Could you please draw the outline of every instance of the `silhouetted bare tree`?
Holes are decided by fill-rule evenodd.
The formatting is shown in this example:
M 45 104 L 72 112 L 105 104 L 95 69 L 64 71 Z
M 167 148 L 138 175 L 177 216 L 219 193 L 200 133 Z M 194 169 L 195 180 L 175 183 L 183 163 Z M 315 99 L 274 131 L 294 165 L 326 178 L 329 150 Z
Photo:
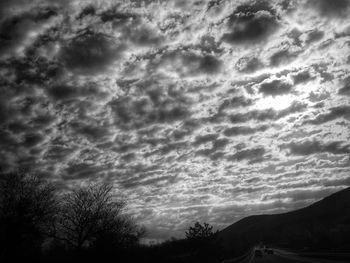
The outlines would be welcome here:
M 20 255 L 25 256 L 32 255 L 36 253 L 40 253 L 41 245 L 48 230 L 49 225 L 54 219 L 55 214 L 57 211 L 55 191 L 54 187 L 37 176 L 20 172 L 13 172 L 0 175 L 0 259 L 9 256 L 14 257 Z
M 91 186 L 82 187 L 64 195 L 60 201 L 61 205 L 59 216 L 52 234 L 55 238 L 62 241 L 71 248 L 79 250 L 83 248 L 94 248 L 98 247 L 123 248 L 136 244 L 143 233 L 142 229 L 137 226 L 130 217 L 123 214 L 126 203 L 123 201 L 117 200 L 113 194 L 111 186 L 101 184 L 89 185 Z
M 190 239 L 199 239 L 206 238 L 210 237 L 214 235 L 213 228 L 213 226 L 211 226 L 207 223 L 204 223 L 203 225 L 198 222 L 196 222 L 195 225 L 190 227 L 185 233 L 187 238 Z
M 215 232 L 213 232 L 213 227 L 207 223 L 201 224 L 197 221 L 193 226 L 189 227 L 188 231 L 185 232 L 188 242 L 188 246 L 192 248 L 194 254 L 193 262 L 215 262 L 219 259 L 219 255 L 221 248 L 219 241 Z

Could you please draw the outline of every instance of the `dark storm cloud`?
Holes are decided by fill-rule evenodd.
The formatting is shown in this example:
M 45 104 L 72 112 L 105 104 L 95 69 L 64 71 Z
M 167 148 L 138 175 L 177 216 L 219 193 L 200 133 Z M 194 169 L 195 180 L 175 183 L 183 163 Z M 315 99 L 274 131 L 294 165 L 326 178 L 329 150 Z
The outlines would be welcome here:
M 203 73 L 212 74 L 218 73 L 220 71 L 222 64 L 222 62 L 213 56 L 209 55 L 206 55 L 202 57 L 198 57 L 194 55 L 191 54 L 185 58 L 184 61 L 185 62 L 184 64 L 187 62 L 198 61 L 198 65 L 196 69 L 194 69 L 194 72 L 198 71 Z
M 32 124 L 33 124 L 35 128 L 45 128 L 51 125 L 56 119 L 56 117 L 49 113 L 44 115 L 39 115 L 35 117 L 33 117 Z
M 309 72 L 310 71 L 304 70 L 306 71 L 302 71 L 292 75 L 292 77 L 294 85 L 295 85 L 306 82 L 312 79 L 312 77 Z
M 339 118 L 345 118 L 343 119 L 349 120 L 350 118 L 350 106 L 337 106 L 339 107 L 335 107 L 329 108 L 329 112 L 317 115 L 315 119 L 305 121 L 304 124 L 308 124 L 319 125 L 328 122 L 332 121 Z
M 110 127 L 102 126 L 97 124 L 93 124 L 93 125 L 77 121 L 75 122 L 70 123 L 70 126 L 75 132 L 84 136 L 90 140 L 95 142 L 102 139 L 111 133 L 110 131 Z
M 50 146 L 48 150 L 45 153 L 44 159 L 52 160 L 58 162 L 64 161 L 67 157 L 68 159 L 70 155 L 71 154 L 77 149 L 61 145 L 52 145 L 54 146 Z
M 40 7 L 13 16 L 1 21 L 0 28 L 0 56 L 8 52 L 10 52 L 23 43 L 28 36 L 28 31 L 36 29 L 44 22 L 52 17 L 58 15 L 55 9 L 47 7 L 46 8 Z
M 346 177 L 348 178 L 331 179 L 322 180 L 322 184 L 326 187 L 343 186 L 350 186 L 350 177 Z
M 320 93 L 311 92 L 308 98 L 311 102 L 321 102 L 329 98 L 330 97 L 330 93 L 326 92 Z
M 201 156 L 209 157 L 210 159 L 214 161 L 223 158 L 225 154 L 225 153 L 221 151 L 225 149 L 225 147 L 231 142 L 226 138 L 221 138 L 217 139 L 218 136 L 213 134 L 210 134 L 199 137 L 197 137 L 199 141 L 195 141 L 192 145 L 197 146 L 204 143 L 211 142 L 211 148 L 206 148 L 196 151 L 196 155 Z
M 210 142 L 211 142 L 217 139 L 219 135 L 217 134 L 208 134 L 204 135 L 200 135 L 196 137 L 194 142 L 193 143 L 194 146 L 196 146 Z
M 253 104 L 253 100 L 245 97 L 246 96 L 236 96 L 230 99 L 225 99 L 221 105 L 220 105 L 218 110 L 219 112 L 219 113 L 225 110 L 226 109 L 231 109 L 236 108 L 249 106 Z
M 219 59 L 212 55 L 202 51 L 194 50 L 188 47 L 181 47 L 174 50 L 159 51 L 155 54 L 150 57 L 151 59 L 148 64 L 148 69 L 151 73 L 156 69 L 160 69 L 166 67 L 176 72 L 182 76 L 194 76 L 202 74 L 216 74 L 220 72 L 222 68 L 223 62 Z
M 84 8 L 81 11 L 78 15 L 77 18 L 81 20 L 87 17 L 97 17 L 101 20 L 102 24 L 111 24 L 114 28 L 118 30 L 121 35 L 120 38 L 125 43 L 129 41 L 131 43 L 138 46 L 158 46 L 162 42 L 163 38 L 162 36 L 158 34 L 155 30 L 147 26 L 148 23 L 145 20 L 140 14 L 135 13 L 126 11 L 119 8 L 118 10 L 118 5 L 114 6 L 103 11 L 98 10 L 99 8 L 92 5 L 89 5 Z
M 302 32 L 298 29 L 297 28 L 293 28 L 292 30 L 287 33 L 287 36 L 292 40 L 291 43 L 296 46 L 299 46 L 299 48 L 302 44 L 302 40 L 299 38 L 302 36 Z
M 0 15 L 6 15 L 11 8 L 19 6 L 22 6 L 28 1 L 24 0 L 3 0 L 1 1 L 0 2 Z
M 224 0 L 211 0 L 207 3 L 207 7 L 206 11 L 208 12 L 211 8 L 219 7 L 223 1 Z
M 325 63 L 316 63 L 311 65 L 314 69 L 316 71 L 320 74 L 323 83 L 324 82 L 334 80 L 335 76 L 334 75 L 329 69 L 329 65 L 328 65 Z
M 190 103 L 162 95 L 156 95 L 156 98 L 149 93 L 149 97 L 134 98 L 130 96 L 121 97 L 110 102 L 109 104 L 115 116 L 115 123 L 122 128 L 140 128 L 155 123 L 171 123 L 179 120 L 183 120 L 190 116 Z
M 11 95 L 2 93 L 2 95 L 6 95 L 9 101 L 5 102 L 6 101 L 1 102 L 0 111 L 1 109 L 0 118 L 0 128 L 7 129 L 13 134 L 32 133 L 38 131 L 44 131 L 44 129 L 49 128 L 55 119 L 53 115 L 47 112 L 46 106 L 46 102 L 43 98 L 39 97 L 27 97 L 23 96 L 23 99 L 19 99 L 13 93 L 11 99 Z M 40 108 L 41 111 L 36 110 Z
M 173 130 L 171 134 L 172 138 L 176 139 L 174 140 L 179 140 L 183 139 L 188 136 L 192 135 L 195 130 L 200 127 L 200 123 L 192 119 L 187 119 L 189 120 L 184 121 L 179 128 Z
M 53 80 L 61 74 L 62 70 L 59 64 L 54 61 L 50 61 L 42 57 L 35 57 L 27 56 L 22 58 L 21 57 L 17 58 L 13 57 L 7 59 L 0 62 L 0 69 L 4 70 L 9 72 L 12 80 L 12 82 L 8 85 L 15 86 L 18 91 L 29 90 L 27 89 L 32 87 L 27 85 L 39 84 L 42 85 L 48 82 Z M 8 75 L 7 77 L 4 79 L 8 79 Z
M 349 77 L 345 79 L 343 87 L 338 90 L 338 94 L 341 95 L 350 96 L 350 77 Z
M 101 21 L 105 23 L 106 22 L 114 22 L 116 26 L 122 25 L 131 21 L 136 20 L 139 18 L 138 15 L 130 12 L 125 12 L 117 11 L 119 10 L 115 7 L 114 7 L 104 11 L 99 14 Z M 87 13 L 92 13 L 91 6 L 87 11 L 89 12 Z
M 291 114 L 303 111 L 306 109 L 307 105 L 304 103 L 299 102 L 295 101 L 287 108 L 283 110 L 277 111 L 273 109 L 259 110 L 255 110 L 249 111 L 245 113 L 239 113 L 230 115 L 230 119 L 232 123 L 234 123 L 247 122 L 251 120 L 260 121 L 277 120 L 287 116 Z
M 77 16 L 77 19 L 82 19 L 86 17 L 87 16 L 95 16 L 96 14 L 96 8 L 92 5 L 88 5 L 82 8 L 82 9 Z
M 257 148 L 246 149 L 238 151 L 234 154 L 227 157 L 228 160 L 231 161 L 237 161 L 248 160 L 248 164 L 249 162 L 250 164 L 263 161 L 264 159 L 263 157 L 266 152 L 265 148 L 263 147 L 255 147 Z
M 309 141 L 311 140 L 305 140 L 307 141 L 294 142 L 294 141 L 290 143 L 281 145 L 280 148 L 283 149 L 288 149 L 290 155 L 299 155 L 303 156 L 315 154 L 320 153 L 326 153 L 324 152 L 330 153 L 335 155 L 340 154 L 349 154 L 350 152 L 350 146 L 348 143 L 347 145 L 340 141 L 328 142 L 323 142 L 315 140 Z
M 305 41 L 308 44 L 321 40 L 324 36 L 324 32 L 316 29 L 317 30 L 311 30 L 313 31 L 309 32 Z
M 228 128 L 223 131 L 223 134 L 226 136 L 231 136 L 246 135 L 250 135 L 259 132 L 263 132 L 265 131 L 270 127 L 266 125 L 264 125 L 254 128 L 247 126 L 236 126 Z
M 193 48 L 196 50 L 200 50 L 204 53 L 209 54 L 213 54 L 220 55 L 224 50 L 221 46 L 220 48 L 220 43 L 217 41 L 216 41 L 214 37 L 209 35 L 206 35 L 202 36 L 199 43 L 195 45 L 193 45 Z
M 285 64 L 287 64 L 296 58 L 300 52 L 292 52 L 288 50 L 290 49 L 284 49 L 274 53 L 270 58 L 270 65 L 273 66 L 277 66 L 275 67 Z
M 94 32 L 88 29 L 78 34 L 74 38 L 63 43 L 63 47 L 60 53 L 60 57 L 68 69 L 76 71 L 77 73 L 92 74 L 102 72 L 108 68 L 117 58 L 121 56 L 121 53 L 124 48 L 124 45 L 117 45 L 113 37 L 106 35 L 106 34 Z
M 71 164 L 67 169 L 66 167 L 65 172 L 67 173 L 62 175 L 65 180 L 71 180 L 88 179 L 97 180 L 100 175 L 100 174 L 104 172 L 107 167 L 103 165 L 97 165 L 86 163 L 77 163 L 75 164 Z
M 162 177 L 163 171 L 161 166 L 157 165 L 147 165 L 140 163 L 135 163 L 135 162 L 129 165 L 122 164 L 120 168 L 123 168 L 117 173 L 113 173 L 109 174 L 109 180 L 117 180 L 123 188 L 129 188 L 141 186 L 151 184 L 152 180 L 155 180 L 152 182 L 157 182 L 156 178 Z M 157 180 L 160 181 L 164 181 L 164 183 L 173 179 L 175 180 L 178 177 L 168 175 L 170 176 L 166 176 L 168 180 L 165 179 L 165 178 Z
M 91 97 L 95 99 L 98 99 L 106 95 L 103 92 L 99 90 L 96 84 L 92 83 L 85 84 L 83 85 L 79 84 L 75 83 L 77 84 L 61 83 L 63 84 L 57 84 L 53 85 L 47 89 L 47 92 L 49 96 L 55 100 L 60 101 L 66 101 L 75 100 L 79 98 L 86 97 Z
M 38 133 L 29 133 L 24 136 L 23 145 L 27 147 L 31 147 L 35 146 L 43 141 L 45 138 L 44 136 Z
M 120 127 L 124 129 L 139 128 L 143 128 L 151 124 L 162 123 L 172 123 L 176 121 L 185 120 L 190 117 L 191 101 L 170 82 L 163 83 L 161 78 L 156 80 L 152 78 L 145 78 L 145 79 L 134 84 L 134 86 L 138 88 L 139 93 L 135 96 L 128 95 L 124 95 L 112 100 L 109 105 L 115 118 L 115 123 Z
M 127 34 L 130 41 L 131 41 L 135 44 L 142 46 L 155 46 L 159 45 L 162 41 L 162 37 L 159 36 L 149 28 L 148 28 L 141 27 L 136 30 L 136 29 L 129 30 L 125 30 L 124 34 Z
M 260 87 L 259 91 L 265 95 L 276 96 L 290 93 L 292 89 L 292 85 L 288 82 L 281 80 L 276 79 L 271 81 L 262 83 L 260 86 Z
M 123 38 L 128 40 L 135 45 L 145 47 L 155 47 L 163 42 L 163 38 L 158 32 L 153 29 L 146 26 L 147 22 L 140 20 L 142 19 L 135 15 L 126 13 L 127 14 L 120 13 L 119 16 L 125 16 L 124 21 L 128 23 L 124 25 L 121 30 Z M 117 23 L 115 19 L 113 22 L 114 26 L 124 20 L 121 19 Z
M 30 129 L 30 127 L 22 122 L 23 121 L 12 121 L 8 123 L 7 127 L 9 131 L 12 131 L 10 132 L 16 134 L 18 133 L 22 133 L 29 129 Z
M 134 153 L 128 153 L 126 154 L 121 156 L 121 159 L 125 162 L 130 162 L 134 160 L 135 160 L 136 156 L 136 154 Z
M 219 157 L 213 148 L 204 148 L 206 149 L 202 149 L 195 152 L 196 155 L 199 156 L 207 157 L 214 161 L 218 158 L 222 157 L 225 154 L 220 152 L 218 153 L 220 154 Z
M 325 0 L 314 0 L 310 2 L 309 1 L 310 6 L 316 6 L 321 15 L 334 17 L 339 16 L 346 16 L 348 13 L 348 11 L 350 4 L 348 0 L 331 0 L 333 1 Z
M 160 147 L 156 150 L 149 152 L 145 153 L 144 156 L 147 157 L 158 154 L 164 157 L 166 155 L 174 151 L 176 151 L 176 152 L 186 147 L 187 146 L 187 142 L 176 142 L 164 143 L 163 141 L 162 145 L 164 145 Z
M 212 142 L 212 149 L 215 151 L 219 150 L 217 149 L 222 149 L 226 147 L 226 144 L 227 146 L 229 144 L 229 140 L 225 138 L 220 138 L 222 139 L 217 139 Z
M 266 38 L 278 28 L 279 23 L 277 15 L 275 10 L 271 7 L 267 1 L 262 1 L 258 0 L 247 4 L 243 4 L 237 7 L 233 14 L 229 18 L 227 23 L 227 27 L 230 31 L 229 33 L 225 33 L 222 38 L 225 41 L 232 44 L 248 43 L 260 41 Z
M 76 93 L 76 88 L 68 85 L 54 85 L 54 86 L 48 89 L 48 94 L 54 98 L 55 100 L 72 99 L 77 92 Z
M 143 17 L 139 14 L 122 10 L 118 10 L 118 6 L 114 6 L 97 14 L 97 16 L 101 19 L 102 23 L 111 23 L 113 27 L 119 30 L 122 35 L 123 41 L 127 40 L 136 45 L 141 46 L 155 46 L 161 43 L 163 38 L 156 32 L 152 29 L 147 26 L 147 23 Z M 87 9 L 83 10 L 83 18 L 86 14 L 89 15 L 95 15 L 96 11 L 93 7 L 87 7 Z
M 140 180 L 127 180 L 121 183 L 122 184 L 124 188 L 133 188 L 141 186 L 144 186 L 153 185 L 153 186 L 161 184 L 163 186 L 174 184 L 178 179 L 176 175 L 167 175 L 165 176 L 161 176 L 153 178 L 144 179 Z

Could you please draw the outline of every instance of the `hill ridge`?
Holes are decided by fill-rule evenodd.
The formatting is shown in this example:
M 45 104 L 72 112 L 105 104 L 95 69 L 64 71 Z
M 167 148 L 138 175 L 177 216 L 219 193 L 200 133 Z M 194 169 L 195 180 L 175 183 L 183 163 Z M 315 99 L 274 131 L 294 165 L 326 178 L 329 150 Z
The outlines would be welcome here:
M 252 215 L 244 218 L 232 224 L 219 232 L 218 234 L 225 247 L 233 247 L 233 245 L 239 249 L 245 249 L 259 242 L 282 245 L 294 248 L 323 248 L 327 246 L 335 247 L 339 247 L 350 244 L 350 186 L 330 195 L 308 206 L 295 210 L 277 214 L 272 214 Z

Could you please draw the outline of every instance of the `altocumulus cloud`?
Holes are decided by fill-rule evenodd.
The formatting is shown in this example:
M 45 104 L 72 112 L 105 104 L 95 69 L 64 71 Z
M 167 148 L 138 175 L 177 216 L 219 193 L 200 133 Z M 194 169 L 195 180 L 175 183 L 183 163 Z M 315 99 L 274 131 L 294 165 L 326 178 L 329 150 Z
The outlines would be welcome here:
M 37 173 L 65 188 L 92 181 L 111 183 L 117 193 L 128 198 L 130 212 L 149 229 L 149 239 L 158 240 L 183 235 L 183 230 L 194 221 L 208 221 L 220 228 L 253 213 L 272 213 L 301 207 L 349 185 L 349 123 L 350 119 L 349 92 L 349 1 L 260 0 L 222 1 L 119 1 L 115 0 L 31 1 L 16 0 L 0 2 L 0 166 L 3 171 L 21 168 Z

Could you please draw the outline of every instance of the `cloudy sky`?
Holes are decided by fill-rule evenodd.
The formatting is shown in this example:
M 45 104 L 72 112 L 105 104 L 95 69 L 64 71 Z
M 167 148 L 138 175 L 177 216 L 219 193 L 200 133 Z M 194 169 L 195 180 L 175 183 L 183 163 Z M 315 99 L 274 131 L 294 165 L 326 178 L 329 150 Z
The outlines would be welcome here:
M 349 135 L 350 113 L 350 9 L 350 0 L 271 1 L 185 0 L 72 1 L 8 0 L 0 2 L 0 166 L 3 171 L 24 168 L 51 180 L 61 189 L 77 186 L 83 182 L 106 182 L 114 185 L 117 194 L 128 199 L 128 208 L 138 222 L 147 227 L 149 240 L 161 240 L 172 236 L 181 237 L 188 226 L 196 221 L 206 221 L 221 229 L 247 215 L 285 211 L 301 207 L 350 185 Z

